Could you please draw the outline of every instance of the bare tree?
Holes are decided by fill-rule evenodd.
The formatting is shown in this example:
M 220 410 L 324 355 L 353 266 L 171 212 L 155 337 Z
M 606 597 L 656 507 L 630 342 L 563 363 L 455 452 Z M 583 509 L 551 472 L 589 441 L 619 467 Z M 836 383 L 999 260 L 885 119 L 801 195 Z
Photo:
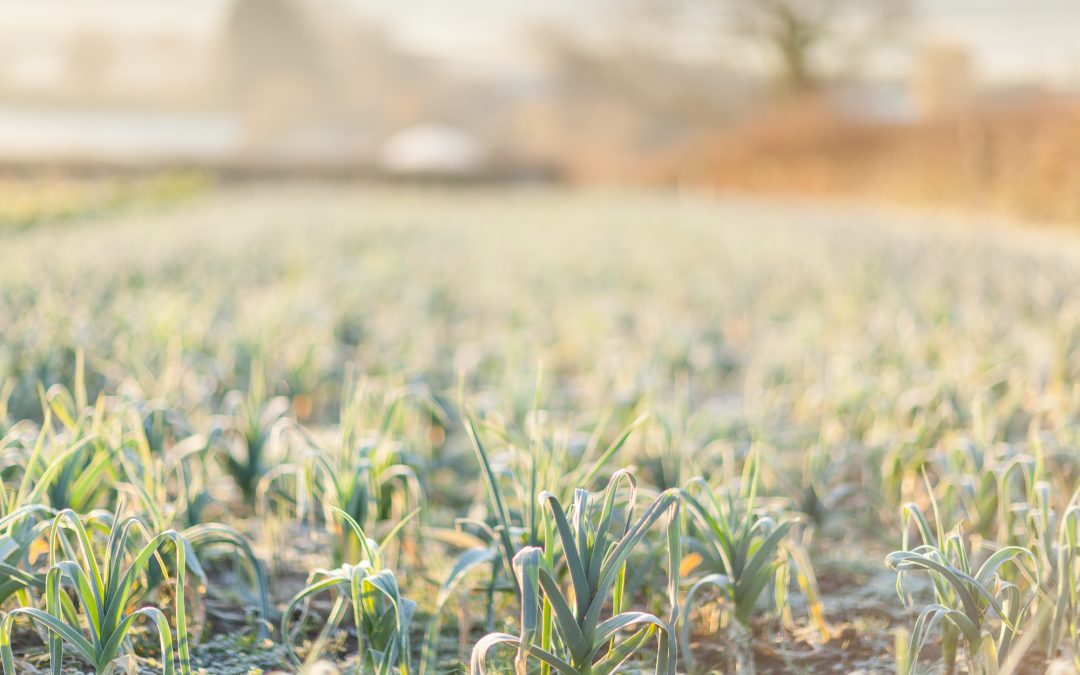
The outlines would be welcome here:
M 834 59 L 850 64 L 860 62 L 872 48 L 881 46 L 894 38 L 909 12 L 911 0 L 724 0 L 731 3 L 732 18 L 731 25 L 738 34 L 764 46 L 778 58 L 783 83 L 792 90 L 803 91 L 814 88 L 822 79 L 822 57 L 830 52 Z

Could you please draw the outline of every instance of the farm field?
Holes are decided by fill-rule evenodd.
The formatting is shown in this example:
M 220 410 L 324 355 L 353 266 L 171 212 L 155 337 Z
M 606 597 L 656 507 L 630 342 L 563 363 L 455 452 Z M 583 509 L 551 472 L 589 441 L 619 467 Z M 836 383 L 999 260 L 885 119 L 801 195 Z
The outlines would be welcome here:
M 1080 454 L 1080 236 L 977 219 L 690 194 L 280 185 L 214 188 L 177 204 L 0 231 L 0 649 L 4 673 L 75 672 L 609 673 L 1072 672 L 1080 651 Z

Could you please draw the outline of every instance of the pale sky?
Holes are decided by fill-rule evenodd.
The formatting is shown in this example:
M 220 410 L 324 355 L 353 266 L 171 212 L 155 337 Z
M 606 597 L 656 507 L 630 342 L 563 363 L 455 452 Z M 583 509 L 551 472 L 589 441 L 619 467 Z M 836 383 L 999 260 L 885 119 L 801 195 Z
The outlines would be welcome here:
M 383 24 L 399 43 L 428 55 L 457 63 L 465 69 L 510 69 L 527 63 L 531 56 L 522 37 L 527 26 L 543 22 L 561 24 L 595 35 L 602 35 L 625 0 L 298 0 L 302 2 L 340 2 L 351 6 L 356 13 Z M 916 23 L 909 28 L 915 43 L 947 43 L 971 47 L 981 76 L 990 80 L 1043 80 L 1080 88 L 1080 0 L 917 0 Z M 130 34 L 147 34 L 169 29 L 211 35 L 222 19 L 230 0 L 0 0 L 0 34 L 20 34 L 24 39 L 85 25 L 103 26 Z M 685 40 L 700 49 L 711 48 L 712 35 L 698 28 L 698 35 L 687 34 Z M 726 36 L 716 35 L 717 49 L 723 49 Z
M 947 43 L 968 46 L 973 52 L 981 75 L 992 80 L 1041 79 L 1080 87 L 1080 0 L 916 0 L 915 18 L 909 30 L 913 43 Z M 385 19 L 395 33 L 408 44 L 442 55 L 474 55 L 480 57 L 494 49 L 513 53 L 520 48 L 519 27 L 530 22 L 555 21 L 600 33 L 620 0 L 349 0 L 367 14 Z M 708 36 L 694 36 L 699 42 Z

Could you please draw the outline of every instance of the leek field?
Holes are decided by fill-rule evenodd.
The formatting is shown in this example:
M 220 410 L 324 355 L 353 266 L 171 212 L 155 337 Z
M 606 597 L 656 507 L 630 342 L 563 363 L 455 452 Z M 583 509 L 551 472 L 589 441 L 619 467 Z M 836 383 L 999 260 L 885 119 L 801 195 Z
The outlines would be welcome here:
M 1067 231 L 1025 229 L 974 217 L 882 213 L 876 209 L 757 201 L 696 194 L 278 184 L 216 187 L 165 205 L 24 222 L 0 232 L 0 645 L 3 673 L 494 673 L 580 675 L 623 673 L 1072 673 L 1080 661 L 1080 241 Z

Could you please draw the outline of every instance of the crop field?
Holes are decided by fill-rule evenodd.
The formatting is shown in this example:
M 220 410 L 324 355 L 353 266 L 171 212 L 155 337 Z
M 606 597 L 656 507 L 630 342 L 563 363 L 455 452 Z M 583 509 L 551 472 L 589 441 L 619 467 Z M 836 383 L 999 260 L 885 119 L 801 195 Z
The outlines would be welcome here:
M 165 208 L 102 212 L 0 231 L 0 655 L 4 673 L 523 673 L 601 675 L 615 673 L 1072 672 L 1080 654 L 1080 385 L 1080 240 L 1069 233 L 952 218 L 686 194 L 278 185 L 218 188 Z

